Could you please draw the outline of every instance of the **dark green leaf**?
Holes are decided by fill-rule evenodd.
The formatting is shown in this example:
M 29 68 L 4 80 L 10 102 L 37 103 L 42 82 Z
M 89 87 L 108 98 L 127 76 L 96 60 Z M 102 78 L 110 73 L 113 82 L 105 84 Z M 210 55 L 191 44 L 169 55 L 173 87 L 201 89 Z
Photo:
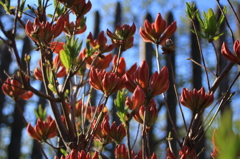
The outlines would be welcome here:
M 22 0 L 19 8 L 20 16 L 21 16 L 24 10 L 24 8 L 26 0 Z

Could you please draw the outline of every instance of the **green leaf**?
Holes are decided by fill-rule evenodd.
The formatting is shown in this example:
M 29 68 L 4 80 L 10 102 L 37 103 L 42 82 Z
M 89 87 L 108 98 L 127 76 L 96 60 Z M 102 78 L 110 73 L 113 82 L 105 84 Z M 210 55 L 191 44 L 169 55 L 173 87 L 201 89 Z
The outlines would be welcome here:
M 192 20 L 194 20 L 198 11 L 196 8 L 196 7 L 195 3 L 188 3 L 187 1 L 186 6 L 187 4 L 187 10 L 185 11 L 187 15 L 188 18 Z
M 67 46 L 69 50 L 71 53 L 71 58 L 73 59 L 77 58 L 78 55 L 81 49 L 82 45 L 82 40 L 79 45 L 78 39 L 75 40 L 74 37 L 70 38 L 67 38 Z
M 92 48 L 90 46 L 90 41 L 88 38 L 86 41 L 86 49 L 87 57 L 91 56 L 98 50 L 99 46 L 98 44 L 96 47 Z
M 218 29 L 223 22 L 224 20 L 225 19 L 223 14 L 222 13 L 217 24 L 217 27 Z M 225 6 L 223 9 L 223 13 L 226 14 L 227 10 L 227 8 Z
M 48 87 L 53 93 L 57 94 L 57 91 L 55 85 L 56 82 L 55 79 L 52 69 L 48 68 L 50 69 L 47 69 L 46 73 L 47 71 L 47 75 L 48 83 L 49 81 Z
M 10 6 L 9 9 L 10 10 L 12 10 L 16 8 L 14 6 Z
M 53 18 L 53 15 L 51 14 L 47 14 L 48 17 Z
M 120 120 L 124 125 L 126 128 L 127 124 L 126 124 L 128 120 L 128 119 L 126 115 L 126 113 L 117 112 L 116 114 L 117 114 Z
M 207 11 L 209 12 L 206 14 L 208 19 L 210 19 L 210 18 L 215 16 L 215 15 L 212 9 L 211 8 Z
M 6 3 L 5 2 L 6 6 L 8 9 L 9 11 L 10 5 L 10 0 L 7 0 L 5 1 Z
M 6 5 L 1 1 L 0 0 L 0 5 L 3 7 Z
M 223 32 L 218 34 L 214 36 L 213 40 L 216 40 L 226 32 L 226 31 Z
M 66 156 L 68 154 L 66 150 L 61 148 L 60 150 L 63 155 Z
M 22 12 L 23 13 L 26 0 L 22 0 L 20 5 L 19 10 L 20 16 L 22 16 Z
M 0 5 L 2 5 L 2 6 L 8 15 L 9 13 L 10 15 L 9 10 L 8 6 L 1 1 L 0 0 Z
M 66 89 L 64 93 L 64 97 L 67 98 L 69 95 L 69 89 Z
M 47 69 L 46 74 L 47 72 L 47 77 L 48 81 L 50 84 L 54 84 L 55 83 L 52 71 L 51 69 Z
M 191 29 L 190 29 L 193 34 L 196 34 L 195 30 Z
M 214 33 L 215 34 L 217 30 L 216 23 L 216 17 L 212 16 L 213 17 L 210 17 L 208 22 L 207 23 L 207 30 L 206 31 L 210 34 Z
M 219 159 L 224 159 L 229 158 L 233 159 L 237 158 L 238 153 L 240 150 L 240 138 L 239 134 L 235 134 L 233 130 L 232 112 L 229 110 L 225 110 L 225 111 L 221 117 L 219 125 L 219 127 L 216 131 L 214 137 L 215 143 L 217 147 L 219 150 L 219 156 L 216 157 Z
M 91 50 L 90 44 L 90 40 L 88 38 L 86 41 L 86 49 L 87 57 L 91 56 L 93 53 L 88 50 Z
M 117 111 L 121 112 L 125 112 L 125 107 L 126 93 L 124 90 L 120 90 L 122 91 L 118 91 L 116 99 L 114 101 L 115 106 L 116 104 Z
M 211 42 L 217 39 L 224 34 L 221 34 L 223 33 L 217 34 L 218 30 L 224 19 L 223 14 L 217 22 L 217 17 L 216 15 L 211 8 L 210 8 L 207 13 L 205 12 L 203 12 L 203 19 L 201 18 L 199 13 L 197 14 L 197 18 L 200 24 L 201 32 L 200 37 L 204 38 L 205 39 L 209 42 Z M 224 9 L 224 12 L 226 12 L 226 9 Z
M 29 8 L 30 7 L 26 7 L 23 11 L 24 12 L 28 10 Z
M 57 92 L 57 91 L 54 85 L 49 83 L 48 86 L 48 87 L 52 92 L 56 94 Z
M 204 23 L 200 16 L 200 15 L 199 11 L 196 15 L 197 18 L 199 22 L 201 28 L 205 27 L 204 26 Z
M 117 114 L 121 122 L 124 123 L 125 126 L 128 119 L 127 114 L 127 109 L 125 107 L 125 102 L 127 95 L 127 90 L 125 93 L 125 90 L 122 90 L 118 91 L 116 98 L 114 101 L 115 106 L 116 104 Z
M 42 1 L 40 0 L 38 0 L 38 6 L 41 7 Z
M 79 43 L 77 38 L 75 41 L 74 37 L 70 38 L 67 37 L 67 41 L 65 45 L 64 46 L 63 45 L 64 49 L 60 51 L 60 59 L 63 64 L 67 69 L 68 71 L 71 68 L 75 67 L 77 64 L 78 60 L 77 60 L 80 50 L 82 46 L 82 41 Z
M 45 121 L 47 116 L 46 113 L 46 108 L 43 109 L 42 105 L 40 105 L 36 108 L 38 109 L 34 109 L 34 114 L 35 114 L 37 118 L 39 118 L 44 121 L 44 119 Z
M 61 50 L 60 53 L 60 59 L 62 63 L 66 68 L 68 70 L 70 67 L 71 69 L 71 64 L 70 53 L 68 49 L 63 49 L 65 50 Z
M 198 35 L 202 38 L 206 39 L 207 37 L 205 35 L 200 32 L 198 32 Z
M 62 15 L 63 15 L 64 11 L 64 6 L 56 0 L 54 0 L 55 16 L 57 18 Z

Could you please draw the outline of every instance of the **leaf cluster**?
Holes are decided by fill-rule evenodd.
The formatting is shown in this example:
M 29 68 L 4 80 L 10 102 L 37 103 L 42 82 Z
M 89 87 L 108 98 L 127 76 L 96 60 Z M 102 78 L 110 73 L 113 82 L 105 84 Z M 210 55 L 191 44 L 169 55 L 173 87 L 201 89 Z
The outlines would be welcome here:
M 187 3 L 189 2 L 186 3 L 187 7 L 186 11 L 185 11 L 187 16 L 190 20 L 194 20 L 197 14 L 199 14 L 197 9 L 196 8 L 196 4 L 194 3 Z
M 70 38 L 67 37 L 67 42 L 64 46 L 64 49 L 60 51 L 60 58 L 62 63 L 66 68 L 68 70 L 73 67 L 76 66 L 77 62 L 77 58 L 81 49 L 82 45 L 82 42 L 78 43 L 78 39 L 74 39 L 74 37 Z
M 207 40 L 208 40 L 209 43 L 216 40 L 225 33 L 225 31 L 220 33 L 218 33 L 218 31 L 220 27 L 224 20 L 224 15 L 222 14 L 218 20 L 217 16 L 213 11 L 211 8 L 207 11 L 209 12 L 203 12 L 203 17 L 202 19 L 199 13 L 196 14 L 196 16 L 200 24 L 201 30 L 203 31 L 199 32 L 199 36 Z M 226 7 L 224 7 L 223 11 L 225 15 L 226 13 Z
M 37 109 L 34 109 L 34 113 L 36 116 L 36 118 L 40 118 L 42 121 L 46 120 L 47 116 L 46 112 L 46 108 L 43 108 L 42 105 L 39 105 Z

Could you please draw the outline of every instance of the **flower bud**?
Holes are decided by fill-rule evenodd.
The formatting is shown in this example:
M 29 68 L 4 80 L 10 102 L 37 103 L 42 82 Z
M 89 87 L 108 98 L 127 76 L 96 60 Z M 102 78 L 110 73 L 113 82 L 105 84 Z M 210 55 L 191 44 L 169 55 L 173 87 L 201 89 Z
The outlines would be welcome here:
M 173 52 L 175 52 L 175 46 L 172 40 L 171 39 L 167 39 L 165 42 L 165 44 L 164 42 L 162 46 L 163 54 L 175 53 Z

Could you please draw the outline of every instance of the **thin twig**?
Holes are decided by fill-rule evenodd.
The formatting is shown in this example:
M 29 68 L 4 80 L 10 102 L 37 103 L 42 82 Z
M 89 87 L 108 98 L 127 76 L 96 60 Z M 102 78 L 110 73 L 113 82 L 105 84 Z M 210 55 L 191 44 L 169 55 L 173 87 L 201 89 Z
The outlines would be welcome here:
M 168 117 L 171 123 L 172 127 L 173 126 L 172 130 L 173 128 L 174 133 L 176 136 L 177 141 L 180 146 L 181 144 L 181 143 L 178 136 L 174 123 L 171 116 L 169 108 L 167 102 L 167 98 L 166 100 L 165 95 L 166 94 L 162 93 L 162 98 L 163 96 L 164 103 L 167 109 Z M 160 73 L 160 63 L 158 57 L 159 52 L 158 51 L 158 46 L 156 43 L 156 53 L 155 51 L 156 56 L 156 60 L 158 68 L 158 73 Z M 184 121 L 185 123 L 185 120 Z
M 183 112 L 182 107 L 179 100 L 178 95 L 177 89 L 176 86 L 175 78 L 174 74 L 173 65 L 171 59 L 171 54 L 168 54 L 168 59 L 170 64 L 172 75 L 171 73 L 173 85 L 176 98 L 178 104 L 180 109 L 181 115 L 182 116 L 185 128 L 186 132 L 187 130 L 187 126 L 185 118 Z M 174 124 L 173 126 L 175 126 Z
M 120 60 L 121 55 L 123 51 L 122 49 L 122 45 L 119 46 L 119 51 L 117 55 L 117 59 L 115 67 L 114 67 L 112 72 L 114 73 L 117 72 Z
M 144 115 L 143 122 L 142 137 L 142 159 L 147 159 L 145 158 L 149 157 L 150 153 L 150 147 L 148 138 L 149 136 L 147 134 L 147 118 L 149 115 L 150 99 L 146 99 L 144 105 Z
M 51 96 L 39 91 L 33 87 L 29 84 L 23 86 L 27 89 L 25 90 L 28 90 L 32 92 L 38 96 L 44 98 L 48 100 L 50 100 L 54 102 L 59 102 L 62 100 L 60 98 L 56 98 Z
M 10 43 L 0 36 L 0 38 L 6 45 L 10 46 Z M 0 23 L 1 25 L 1 21 Z
M 204 118 L 203 123 L 207 123 L 208 119 L 209 121 L 212 119 L 209 120 L 210 116 L 213 112 L 216 107 L 222 100 L 224 96 L 222 96 L 214 105 L 207 115 L 205 118 L 204 116 L 205 120 Z M 202 125 L 200 128 L 203 127 Z
M 67 144 L 66 143 L 70 142 L 69 134 L 61 118 L 61 115 L 57 106 L 56 103 L 50 100 L 49 99 L 49 103 L 53 113 L 54 117 L 56 121 L 57 128 L 59 129 L 59 133 L 66 147 L 69 148 Z M 46 63 L 44 55 L 45 54 L 44 49 L 41 49 L 41 59 L 42 71 L 43 81 L 46 92 L 46 94 L 51 96 L 54 97 L 53 93 L 51 91 L 48 87 L 49 82 L 47 78 L 47 72 L 45 64 Z
M 67 106 L 68 107 L 66 104 L 64 96 L 63 97 L 62 95 L 61 100 L 62 98 L 61 105 L 63 109 L 63 113 L 65 118 L 67 127 L 69 131 L 69 133 L 72 138 L 76 138 L 77 135 L 75 130 L 74 127 L 75 124 L 72 124 L 70 119 L 69 117 L 68 110 Z
M 227 66 L 226 66 L 218 77 L 219 78 L 216 78 L 212 85 L 210 89 L 210 92 L 215 92 L 218 87 L 219 86 L 221 82 L 224 78 L 234 65 L 236 63 L 231 62 L 230 63 L 229 62 Z
M 220 73 L 220 69 L 219 65 L 220 61 L 220 56 L 217 51 L 215 45 L 213 41 L 211 43 L 214 49 L 214 50 L 216 57 L 216 76 L 218 77 Z
M 189 127 L 186 133 L 186 137 L 185 135 L 182 145 L 184 146 L 190 138 L 191 137 L 190 134 L 191 128 L 193 124 L 194 119 L 196 115 L 196 114 L 195 112 L 192 116 L 191 121 L 189 125 Z
M 159 57 L 158 44 L 156 44 L 156 52 L 155 53 L 156 57 L 156 61 L 157 65 L 158 73 L 160 73 L 160 64 Z
M 220 10 L 224 17 L 226 21 L 226 23 L 230 31 L 232 39 L 233 44 L 234 42 L 235 41 L 233 32 L 230 26 L 227 18 L 226 15 L 225 15 L 223 10 L 219 2 L 219 0 L 216 0 L 217 3 Z
M 130 136 L 129 125 L 129 121 L 127 121 L 126 132 L 127 141 L 128 151 L 128 158 L 131 159 L 132 159 L 131 150 Z
M 85 141 L 89 141 L 89 146 L 88 144 L 89 148 L 88 146 L 87 151 L 89 151 L 94 137 L 94 135 L 97 129 L 98 123 L 99 125 L 101 118 L 102 120 L 103 115 L 103 111 L 101 110 L 99 111 L 101 111 L 97 118 L 97 119 L 93 128 L 92 129 L 92 124 L 91 124 L 89 129 L 85 138 Z M 105 97 L 105 99 L 102 109 L 103 109 L 107 102 L 109 97 Z M 98 111 L 96 108 L 96 112 Z M 93 123 L 92 121 L 91 123 Z
M 151 156 L 150 145 L 149 136 L 149 132 L 148 134 L 150 127 L 146 132 L 146 137 L 147 145 L 148 155 Z
M 64 83 L 62 88 L 60 92 L 60 93 L 64 94 L 67 88 L 67 85 L 70 80 L 77 72 L 78 70 L 79 72 L 79 70 L 83 65 L 84 64 L 85 64 L 86 57 L 83 59 L 84 60 L 80 62 L 74 69 L 69 71 L 69 73 L 67 75 L 66 80 L 65 78 Z
M 47 140 L 45 141 L 44 142 L 54 149 L 59 149 L 64 148 L 64 146 L 58 147 L 53 146 L 53 144 L 48 142 Z
M 204 66 L 199 63 L 191 58 L 187 58 L 186 60 L 190 60 L 191 61 L 199 66 L 204 68 Z M 205 69 L 214 76 L 217 77 L 212 71 L 207 68 Z
M 133 149 L 137 141 L 138 136 L 140 131 L 140 124 L 139 122 L 138 127 L 136 137 L 131 148 L 132 149 Z
M 15 14 L 14 23 L 12 31 L 12 36 L 15 37 L 17 28 L 17 21 L 18 17 L 17 19 L 20 5 L 20 0 L 18 0 L 17 8 Z
M 99 106 L 104 102 L 105 104 L 106 100 L 105 102 L 104 99 L 107 100 L 104 98 L 104 94 L 103 93 L 99 102 L 98 105 Z M 100 54 L 98 54 L 93 60 L 90 66 L 90 69 L 88 70 L 92 70 L 91 69 L 93 66 L 96 60 Z M 97 112 L 98 108 L 97 107 L 92 118 L 91 122 L 89 123 L 93 123 L 94 120 L 97 114 Z M 89 134 L 92 128 L 91 125 L 87 131 L 87 134 Z M 88 79 L 90 74 L 90 71 L 89 71 L 87 75 L 86 79 Z M 88 138 L 87 136 L 86 139 Z M 90 94 L 89 95 L 90 97 Z
M 36 18 L 35 17 L 25 12 L 22 13 L 32 18 Z
M 202 48 L 200 42 L 199 36 L 195 25 L 195 23 L 191 18 L 191 21 L 193 25 L 194 31 L 196 35 L 198 45 L 200 53 L 204 68 L 204 71 L 206 76 L 208 87 L 209 92 L 210 90 L 210 83 L 207 71 L 206 67 L 207 69 L 204 57 L 202 52 Z
M 181 146 L 181 142 L 180 142 L 178 134 L 173 121 L 171 117 L 170 111 L 167 103 L 167 99 L 165 97 L 164 93 L 162 93 L 162 96 L 164 100 L 164 103 L 166 107 L 168 115 L 169 121 L 170 119 L 171 125 L 174 127 L 172 128 L 176 137 L 177 143 L 178 141 L 179 146 Z
M 234 13 L 235 17 L 236 17 L 239 24 L 240 26 L 240 20 L 233 6 L 232 7 L 232 3 L 228 0 L 227 0 L 230 6 Z

